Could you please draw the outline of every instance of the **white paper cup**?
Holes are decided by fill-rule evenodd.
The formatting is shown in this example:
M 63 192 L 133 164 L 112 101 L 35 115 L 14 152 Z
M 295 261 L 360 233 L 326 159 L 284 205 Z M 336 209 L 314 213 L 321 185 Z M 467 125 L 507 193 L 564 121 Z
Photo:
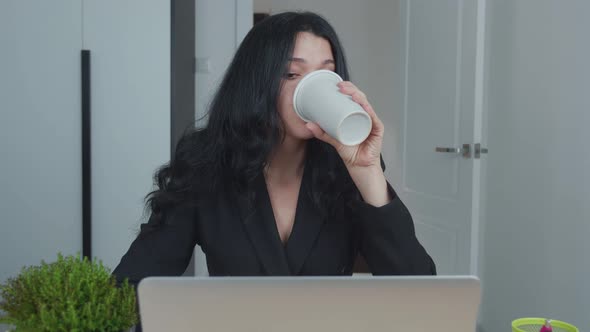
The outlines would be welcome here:
M 351 97 L 340 92 L 337 84 L 344 80 L 337 74 L 328 70 L 319 70 L 307 74 L 298 84 L 295 90 L 293 98 L 294 111 L 306 122 L 313 122 L 317 124 L 329 135 L 345 145 L 353 146 L 361 143 L 367 138 L 371 131 L 372 121 L 370 117 L 359 104 L 353 101 Z

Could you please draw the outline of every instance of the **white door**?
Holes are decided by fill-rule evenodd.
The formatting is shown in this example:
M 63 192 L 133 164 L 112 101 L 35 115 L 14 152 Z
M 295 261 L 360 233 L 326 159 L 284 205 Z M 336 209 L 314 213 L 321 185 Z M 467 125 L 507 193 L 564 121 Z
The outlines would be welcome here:
M 474 159 L 474 143 L 481 143 L 481 120 L 483 36 L 485 1 L 457 0 L 400 0 L 401 32 L 397 39 L 398 47 L 402 51 L 397 58 L 397 96 L 395 104 L 396 119 L 402 123 L 395 150 L 404 155 L 395 156 L 400 162 L 401 171 L 395 180 L 398 193 L 413 214 L 418 237 L 435 260 L 439 274 L 477 274 L 477 267 L 479 228 L 480 159 Z M 469 155 L 463 156 L 463 152 L 435 152 L 436 148 L 462 149 L 464 143 L 469 145 Z
M 170 159 L 170 41 L 171 9 L 169 1 L 151 0 L 120 1 L 116 0 L 83 0 L 83 47 L 91 52 L 92 156 L 92 256 L 102 260 L 108 268 L 114 268 L 137 234 L 141 223 L 145 196 L 152 188 L 152 178 L 155 170 Z
M 0 4 L 0 252 L 0 284 L 8 277 L 15 277 L 23 266 L 40 264 L 41 260 L 54 261 L 58 252 L 68 255 L 82 251 L 81 164 L 80 66 L 81 32 L 81 3 L 75 0 L 43 1 L 2 0 Z
M 113 268 L 136 235 L 143 211 L 143 197 L 152 189 L 151 180 L 154 170 L 170 158 L 170 1 L 63 0 L 49 1 L 35 0 L 0 0 L 0 282 L 18 273 L 23 266 L 39 264 L 41 260 L 54 261 L 58 252 L 68 255 L 82 252 L 81 68 L 80 51 L 84 48 L 91 51 L 91 62 L 93 222 L 93 257 L 103 260 L 106 266 Z

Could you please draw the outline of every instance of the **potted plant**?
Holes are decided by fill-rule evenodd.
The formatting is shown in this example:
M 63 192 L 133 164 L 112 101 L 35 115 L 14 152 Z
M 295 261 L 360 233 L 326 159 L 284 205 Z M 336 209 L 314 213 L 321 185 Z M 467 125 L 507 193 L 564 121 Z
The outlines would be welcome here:
M 0 311 L 4 313 L 0 317 L 0 323 L 12 325 L 15 331 L 121 331 L 130 329 L 137 321 L 135 290 L 125 281 L 117 287 L 115 279 L 107 268 L 99 261 L 98 263 L 79 256 L 63 256 L 59 253 L 57 261 L 49 264 L 43 261 L 39 266 L 24 267 L 17 277 L 8 279 L 4 284 L 0 285 Z

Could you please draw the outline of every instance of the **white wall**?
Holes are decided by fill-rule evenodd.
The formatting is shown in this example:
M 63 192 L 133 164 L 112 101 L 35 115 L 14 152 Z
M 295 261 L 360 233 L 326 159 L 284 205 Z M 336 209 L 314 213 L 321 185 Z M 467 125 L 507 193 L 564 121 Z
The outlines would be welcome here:
M 510 330 L 510 320 L 519 317 L 535 316 L 550 317 L 571 322 L 585 332 L 590 328 L 590 241 L 590 177 L 588 173 L 590 166 L 590 131 L 586 128 L 590 122 L 590 100 L 588 96 L 590 84 L 590 45 L 588 41 L 590 2 L 583 0 L 560 1 L 544 0 L 488 0 L 488 117 L 489 157 L 488 162 L 486 230 L 484 236 L 484 287 L 482 313 L 483 332 Z
M 397 117 L 402 113 L 393 111 L 396 99 L 402 100 L 403 96 L 397 93 L 403 91 L 403 86 L 396 86 L 400 81 L 395 78 L 403 74 L 403 67 L 396 66 L 396 58 L 403 58 L 404 50 L 401 46 L 399 35 L 400 27 L 400 4 L 398 0 L 392 1 L 380 1 L 373 0 L 366 2 L 367 18 L 367 47 L 366 51 L 367 65 L 367 74 L 366 93 L 372 105 L 385 125 L 385 133 L 382 151 L 383 157 L 386 164 L 386 176 L 396 189 L 402 184 L 402 159 L 398 157 L 403 153 L 395 149 L 403 145 L 395 143 L 402 141 L 404 119 Z
M 253 3 L 253 7 L 254 13 L 270 13 L 271 11 L 272 4 L 272 0 L 254 0 Z

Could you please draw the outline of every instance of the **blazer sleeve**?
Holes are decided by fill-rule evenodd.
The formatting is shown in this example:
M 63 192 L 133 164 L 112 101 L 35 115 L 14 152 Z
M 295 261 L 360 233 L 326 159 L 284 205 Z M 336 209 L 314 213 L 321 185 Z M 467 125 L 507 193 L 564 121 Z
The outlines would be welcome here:
M 393 198 L 391 202 L 381 207 L 375 207 L 360 200 L 350 201 L 351 215 L 355 217 L 356 228 L 358 232 L 359 248 L 373 275 L 436 275 L 436 268 L 434 262 L 416 237 L 413 220 L 408 210 L 388 182 L 388 190 Z
M 142 224 L 140 232 L 113 272 L 118 282 L 122 282 L 126 277 L 131 285 L 136 286 L 144 278 L 150 276 L 172 276 L 181 275 L 188 265 L 195 246 L 198 242 L 195 208 L 186 206 L 174 208 L 164 215 L 161 222 L 156 223 L 153 214 L 147 223 Z

